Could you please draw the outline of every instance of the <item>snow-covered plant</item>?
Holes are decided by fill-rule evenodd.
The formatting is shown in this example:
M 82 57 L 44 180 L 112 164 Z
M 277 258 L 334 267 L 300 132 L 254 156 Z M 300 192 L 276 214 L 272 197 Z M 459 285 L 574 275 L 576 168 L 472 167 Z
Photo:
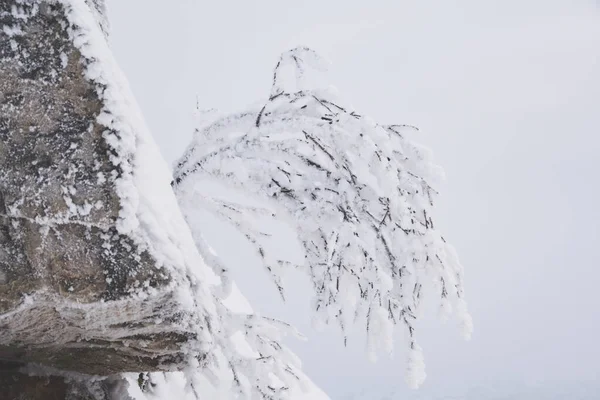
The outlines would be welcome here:
M 342 102 L 333 88 L 314 88 L 307 85 L 307 73 L 314 69 L 322 70 L 325 62 L 309 48 L 296 48 L 283 54 L 275 68 L 270 96 L 264 105 L 219 118 L 197 129 L 194 140 L 176 167 L 173 185 L 180 200 L 208 210 L 234 225 L 252 243 L 281 294 L 284 295 L 283 272 L 293 263 L 273 256 L 266 245 L 270 234 L 264 226 L 265 217 L 285 221 L 293 228 L 304 251 L 304 264 L 295 266 L 309 273 L 314 291 L 314 308 L 318 322 L 338 324 L 344 334 L 344 341 L 350 325 L 360 323 L 366 328 L 369 351 L 373 355 L 379 346 L 391 353 L 393 327 L 398 324 L 403 328 L 409 347 L 407 381 L 417 387 L 425 378 L 421 350 L 416 340 L 415 324 L 424 295 L 438 299 L 440 309 L 445 316 L 454 309 L 466 336 L 470 335 L 473 326 L 464 300 L 463 269 L 453 249 L 436 228 L 432 219 L 433 200 L 437 194 L 434 186 L 442 174 L 441 169 L 432 163 L 429 152 L 406 137 L 414 128 L 404 125 L 381 125 L 358 113 Z M 218 191 L 202 190 L 199 181 L 224 185 L 243 196 L 222 196 Z M 284 79 L 289 65 L 296 74 L 296 85 Z
M 206 383 L 210 383 L 213 388 L 231 387 L 228 397 L 232 396 L 247 399 L 287 399 L 290 388 L 303 385 L 305 380 L 300 371 L 300 360 L 286 347 L 282 344 L 284 337 L 289 334 L 301 338 L 300 334 L 287 323 L 258 315 L 252 310 L 234 284 L 225 273 L 226 269 L 221 261 L 205 241 L 197 225 L 189 224 L 196 227 L 191 231 L 198 249 L 204 260 L 222 279 L 221 285 L 213 287 L 213 295 L 217 310 L 219 331 L 214 334 L 215 345 L 203 363 L 192 362 L 185 372 L 189 387 L 198 400 L 207 397 L 208 388 Z M 187 221 L 194 220 L 184 210 L 184 215 Z

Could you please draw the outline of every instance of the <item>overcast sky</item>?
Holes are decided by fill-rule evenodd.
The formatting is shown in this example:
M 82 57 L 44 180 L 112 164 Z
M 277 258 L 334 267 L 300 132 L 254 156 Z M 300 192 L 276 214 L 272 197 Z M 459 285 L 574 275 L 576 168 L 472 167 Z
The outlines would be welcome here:
M 594 0 L 530 0 L 429 2 L 425 1 L 292 1 L 109 0 L 113 48 L 165 158 L 171 163 L 182 154 L 193 133 L 193 110 L 198 102 L 201 107 L 233 112 L 268 95 L 272 71 L 280 52 L 299 44 L 309 45 L 333 62 L 328 78 L 357 110 L 380 122 L 415 124 L 423 131 L 415 138 L 431 147 L 448 176 L 437 208 L 438 223 L 457 250 L 465 267 L 467 298 L 474 318 L 475 332 L 471 342 L 463 342 L 456 327 L 431 318 L 424 322 L 420 340 L 425 353 L 428 377 L 422 391 L 415 393 L 406 388 L 403 379 L 404 360 L 401 350 L 393 360 L 380 359 L 375 365 L 367 361 L 362 339 L 357 336 L 345 350 L 335 328 L 318 333 L 310 328 L 309 304 L 300 290 L 293 291 L 289 305 L 278 305 L 275 293 L 257 263 L 237 243 L 233 252 L 228 229 L 207 220 L 206 233 L 239 278 L 239 286 L 259 312 L 288 319 L 309 337 L 309 342 L 289 342 L 303 360 L 306 373 L 336 400 L 352 394 L 356 399 L 413 398 L 432 392 L 465 393 L 509 391 L 522 386 L 575 387 L 600 388 L 600 178 L 600 5 Z

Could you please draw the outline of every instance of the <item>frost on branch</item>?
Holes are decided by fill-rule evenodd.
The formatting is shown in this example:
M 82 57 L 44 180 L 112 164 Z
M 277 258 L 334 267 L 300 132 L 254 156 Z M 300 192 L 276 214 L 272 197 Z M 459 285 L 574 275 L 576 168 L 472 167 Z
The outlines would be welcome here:
M 337 324 L 345 335 L 350 324 L 359 323 L 367 327 L 369 352 L 373 355 L 379 346 L 391 353 L 393 326 L 401 325 L 410 348 L 407 380 L 417 387 L 425 378 L 421 350 L 416 341 L 415 324 L 424 294 L 438 299 L 440 310 L 445 314 L 455 311 L 467 338 L 473 327 L 464 300 L 463 269 L 453 249 L 436 228 L 432 216 L 433 201 L 437 193 L 433 186 L 442 176 L 442 170 L 431 162 L 429 152 L 407 138 L 408 131 L 417 129 L 403 125 L 381 125 L 361 115 L 340 100 L 332 88 L 313 88 L 301 81 L 293 91 L 281 79 L 283 66 L 292 64 L 302 79 L 307 66 L 323 64 L 313 51 L 305 48 L 298 48 L 285 53 L 276 67 L 271 95 L 264 105 L 238 114 L 227 115 L 197 130 L 194 140 L 176 167 L 174 186 L 180 200 L 187 197 L 197 207 L 205 208 L 237 227 L 254 247 L 283 296 L 282 272 L 290 266 L 290 260 L 275 258 L 268 250 L 266 244 L 269 234 L 260 222 L 267 218 L 283 220 L 292 226 L 304 251 L 305 262 L 301 266 L 310 276 L 314 290 L 314 310 L 320 323 Z M 226 183 L 228 188 L 242 194 L 239 202 L 231 196 L 220 196 L 218 191 L 202 190 L 207 182 Z M 252 199 L 255 204 L 250 204 L 243 199 Z
M 204 365 L 190 365 L 184 374 L 189 392 L 193 393 L 195 399 L 210 398 L 225 398 L 272 399 L 284 399 L 291 398 L 290 391 L 295 390 L 302 392 L 303 386 L 310 382 L 300 371 L 300 360 L 282 343 L 285 336 L 289 335 L 301 338 L 300 334 L 287 323 L 258 315 L 253 311 L 228 275 L 224 265 L 204 240 L 198 224 L 194 224 L 194 210 L 182 202 L 185 218 L 193 228 L 192 233 L 198 249 L 203 258 L 212 269 L 221 276 L 221 285 L 212 287 L 220 330 L 215 336 L 215 344 L 211 356 Z M 166 376 L 159 389 L 172 388 L 172 378 Z
M 175 391 L 180 391 L 185 399 L 229 399 L 233 398 L 248 399 L 268 399 L 272 400 L 295 398 L 289 394 L 295 392 L 302 393 L 302 386 L 311 382 L 299 370 L 300 362 L 294 354 L 281 344 L 284 336 L 290 332 L 296 333 L 289 325 L 278 321 L 252 314 L 234 312 L 223 304 L 219 303 L 218 311 L 221 316 L 220 323 L 222 328 L 216 338 L 216 343 L 209 357 L 196 364 L 192 363 L 181 373 L 169 373 L 155 372 L 147 374 L 140 374 L 137 385 L 132 384 L 130 376 L 130 394 L 137 400 L 153 400 L 172 398 Z M 135 386 L 139 386 L 141 390 L 137 390 Z

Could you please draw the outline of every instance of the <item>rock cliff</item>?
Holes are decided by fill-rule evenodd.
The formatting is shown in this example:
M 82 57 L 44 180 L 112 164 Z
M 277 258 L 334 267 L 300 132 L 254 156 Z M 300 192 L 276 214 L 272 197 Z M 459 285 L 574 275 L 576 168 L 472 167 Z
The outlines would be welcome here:
M 86 3 L 82 0 L 26 1 L 0 0 L 0 367 L 7 372 L 31 363 L 54 369 L 103 376 L 131 371 L 166 370 L 183 363 L 190 353 L 200 357 L 211 337 L 207 326 L 213 312 L 204 280 L 212 279 L 195 248 L 169 187 L 170 175 L 145 128 L 107 48 L 104 35 L 107 28 L 102 0 Z M 60 378 L 45 379 L 60 385 Z M 204 305 L 196 302 L 203 298 L 208 299 Z

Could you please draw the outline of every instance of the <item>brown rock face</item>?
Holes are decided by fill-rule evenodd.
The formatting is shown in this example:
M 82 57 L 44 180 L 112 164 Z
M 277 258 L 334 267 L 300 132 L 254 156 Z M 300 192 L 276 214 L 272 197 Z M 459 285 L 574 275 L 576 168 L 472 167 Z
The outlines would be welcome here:
M 181 344 L 195 336 L 176 325 L 180 314 L 169 286 L 171 279 L 147 252 L 140 251 L 130 237 L 119 233 L 115 227 L 121 206 L 114 182 L 124 172 L 110 160 L 115 153 L 105 140 L 106 128 L 97 123 L 97 118 L 103 107 L 96 87 L 84 78 L 86 62 L 69 38 L 64 8 L 56 1 L 33 1 L 18 5 L 12 0 L 0 0 L 0 362 L 33 362 L 60 369 L 105 376 L 121 372 L 154 370 L 168 367 L 182 361 Z M 131 294 L 140 291 L 140 287 L 156 289 L 159 295 L 138 299 Z
M 0 362 L 0 400 L 131 400 L 127 393 L 127 381 L 118 377 L 110 377 L 103 379 L 88 378 L 81 376 L 73 377 L 55 376 L 43 374 L 32 375 L 23 370 L 16 364 Z

